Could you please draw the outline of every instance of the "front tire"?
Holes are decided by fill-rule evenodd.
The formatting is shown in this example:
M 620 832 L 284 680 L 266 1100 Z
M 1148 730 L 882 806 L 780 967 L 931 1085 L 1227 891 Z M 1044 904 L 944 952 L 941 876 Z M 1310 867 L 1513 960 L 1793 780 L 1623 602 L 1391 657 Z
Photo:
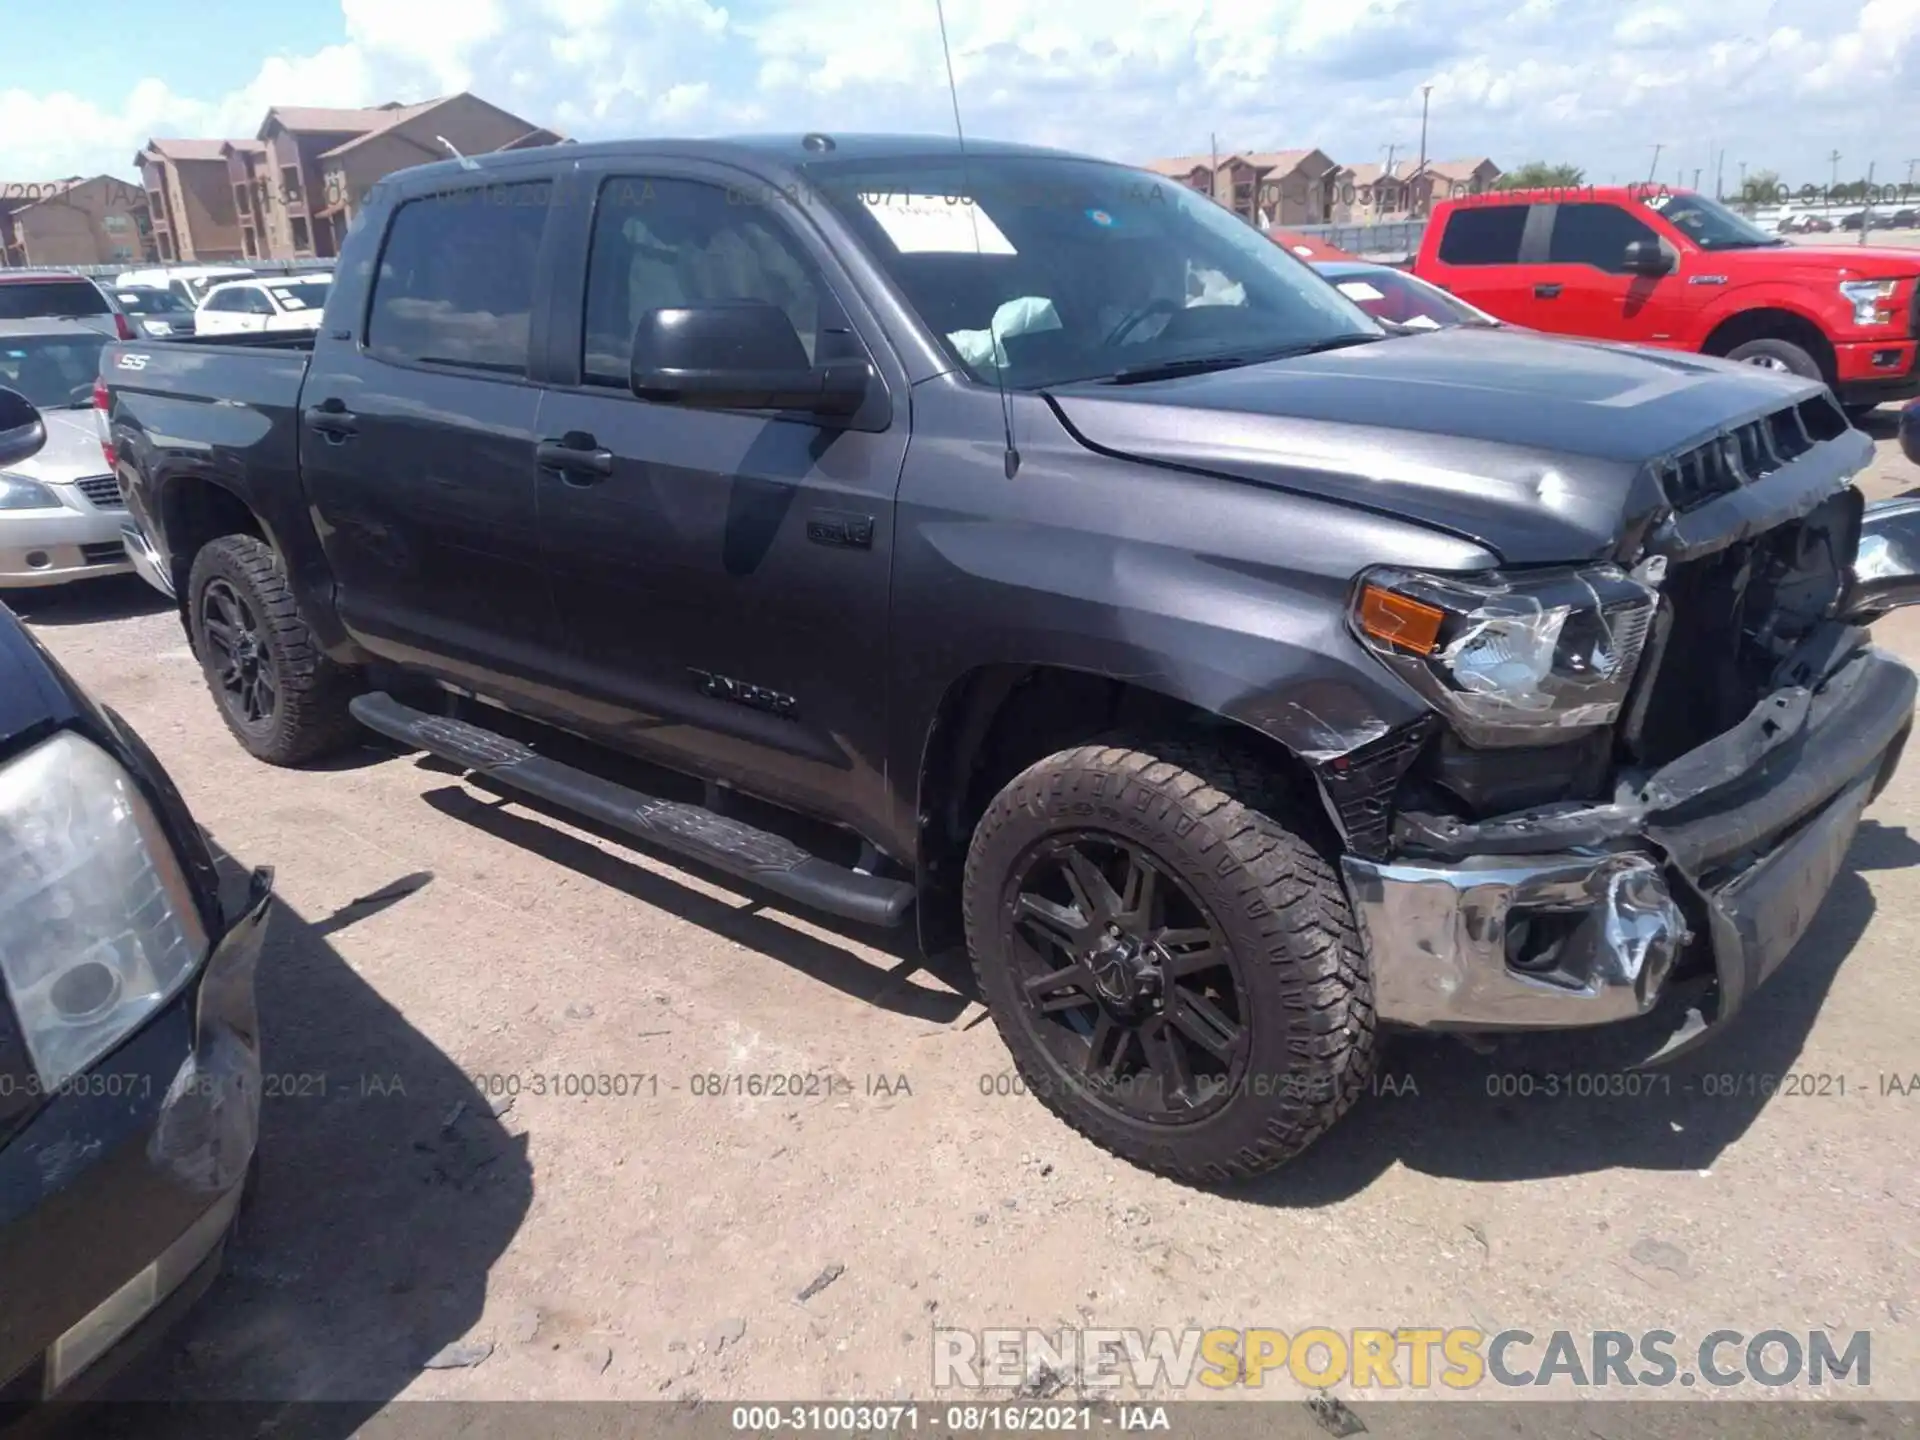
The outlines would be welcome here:
M 1823 380 L 1824 376 L 1816 359 L 1804 348 L 1786 340 L 1775 338 L 1763 338 L 1746 342 L 1730 351 L 1726 358 L 1782 373 L 1788 373 L 1814 380 Z
M 255 758 L 280 766 L 297 766 L 341 751 L 354 744 L 361 731 L 346 709 L 357 690 L 353 674 L 327 659 L 300 614 L 276 551 L 254 536 L 236 533 L 209 542 L 195 557 L 188 584 L 189 617 L 194 648 L 222 718 L 241 745 Z
M 1263 767 L 1205 743 L 1162 741 L 1145 750 L 1090 746 L 1050 755 L 1018 776 L 994 799 L 973 835 L 963 883 L 963 911 L 977 982 L 1026 1085 L 1057 1115 L 1094 1142 L 1145 1168 L 1193 1183 L 1227 1183 L 1273 1170 L 1305 1150 L 1352 1107 L 1371 1079 L 1376 1044 L 1371 982 L 1344 890 L 1330 858 Z

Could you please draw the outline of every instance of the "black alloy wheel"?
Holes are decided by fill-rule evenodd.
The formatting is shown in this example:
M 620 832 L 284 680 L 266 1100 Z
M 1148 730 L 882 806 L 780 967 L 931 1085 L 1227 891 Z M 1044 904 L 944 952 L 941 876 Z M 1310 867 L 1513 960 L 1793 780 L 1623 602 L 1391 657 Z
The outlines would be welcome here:
M 205 586 L 201 598 L 201 632 L 209 643 L 208 670 L 223 705 L 238 723 L 250 728 L 270 726 L 278 709 L 279 698 L 267 633 L 247 601 L 226 579 L 214 579 Z
M 1140 843 L 1113 833 L 1087 830 L 1053 834 L 1029 849 L 1010 877 L 1003 908 L 1006 943 L 1025 1003 L 1021 1018 L 1070 1084 L 1123 1116 L 1155 1126 L 1182 1125 L 1205 1119 L 1227 1104 L 1245 1074 L 1249 1054 L 1251 1006 L 1227 937 L 1190 888 Z

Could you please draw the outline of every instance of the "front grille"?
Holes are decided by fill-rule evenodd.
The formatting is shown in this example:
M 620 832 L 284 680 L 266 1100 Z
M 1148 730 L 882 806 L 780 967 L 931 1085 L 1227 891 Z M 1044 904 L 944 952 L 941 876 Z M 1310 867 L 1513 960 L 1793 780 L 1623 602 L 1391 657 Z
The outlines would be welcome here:
M 1433 731 L 1433 717 L 1426 716 L 1386 734 L 1320 767 L 1321 779 L 1338 813 L 1351 851 L 1367 859 L 1384 857 L 1391 831 L 1394 792 Z
M 99 508 L 124 509 L 125 505 L 117 478 L 113 475 L 83 477 L 77 483 L 77 487 L 90 503 Z
M 1846 432 L 1846 417 L 1828 396 L 1822 395 L 1740 426 L 1669 459 L 1657 469 L 1669 505 L 1683 514 L 1772 472 L 1811 449 L 1816 444 Z
M 83 562 L 89 565 L 113 563 L 126 560 L 126 553 L 122 544 L 117 542 L 86 543 L 80 546 Z

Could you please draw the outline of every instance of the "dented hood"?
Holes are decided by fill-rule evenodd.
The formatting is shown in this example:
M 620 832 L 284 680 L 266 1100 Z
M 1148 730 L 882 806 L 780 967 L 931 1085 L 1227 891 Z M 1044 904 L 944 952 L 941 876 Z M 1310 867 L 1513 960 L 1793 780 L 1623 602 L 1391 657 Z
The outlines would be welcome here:
M 1089 448 L 1138 460 L 1253 482 L 1416 520 L 1478 542 L 1510 564 L 1565 562 L 1610 554 L 1637 522 L 1663 501 L 1649 464 L 1746 421 L 1821 393 L 1819 384 L 1706 357 L 1549 338 L 1525 333 L 1461 328 L 1390 339 L 1345 349 L 1171 380 L 1129 385 L 1086 380 L 1047 392 L 1066 425 Z

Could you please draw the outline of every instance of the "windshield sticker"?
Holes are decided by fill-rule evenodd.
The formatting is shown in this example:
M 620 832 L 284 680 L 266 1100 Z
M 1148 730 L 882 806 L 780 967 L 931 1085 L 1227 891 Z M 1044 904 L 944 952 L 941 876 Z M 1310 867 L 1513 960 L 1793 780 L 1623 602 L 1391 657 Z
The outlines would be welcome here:
M 1097 225 L 1104 227 L 1111 227 L 1115 225 L 1115 218 L 1108 212 L 1097 208 L 1087 210 L 1086 214 L 1091 221 Z
M 1014 255 L 1018 252 L 997 225 L 971 197 L 951 197 L 940 195 L 909 195 L 896 193 L 862 194 L 859 199 L 901 253 L 949 253 Z
M 1357 301 L 1385 300 L 1384 294 L 1374 286 L 1364 281 L 1348 281 L 1339 283 L 1337 288 L 1348 297 Z
M 1434 330 L 1441 329 L 1440 324 L 1427 315 L 1417 315 L 1399 323 L 1409 328 Z

